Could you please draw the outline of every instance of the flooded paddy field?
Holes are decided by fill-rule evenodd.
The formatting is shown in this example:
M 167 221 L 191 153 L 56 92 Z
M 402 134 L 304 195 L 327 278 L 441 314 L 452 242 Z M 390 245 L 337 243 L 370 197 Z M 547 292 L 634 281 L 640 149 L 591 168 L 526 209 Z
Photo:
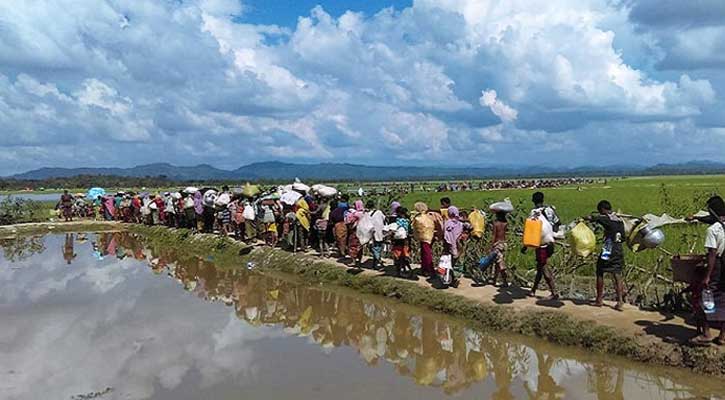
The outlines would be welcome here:
M 0 398 L 5 399 L 364 399 L 438 399 L 448 397 L 467 399 L 522 399 L 545 398 L 590 399 L 666 399 L 721 398 L 725 385 L 723 378 L 699 376 L 680 369 L 667 369 L 556 346 L 532 339 L 471 329 L 459 321 L 387 300 L 346 291 L 304 286 L 284 277 L 264 275 L 253 270 L 217 268 L 211 259 L 178 257 L 172 252 L 154 253 L 134 234 L 122 233 L 57 234 L 0 239 Z

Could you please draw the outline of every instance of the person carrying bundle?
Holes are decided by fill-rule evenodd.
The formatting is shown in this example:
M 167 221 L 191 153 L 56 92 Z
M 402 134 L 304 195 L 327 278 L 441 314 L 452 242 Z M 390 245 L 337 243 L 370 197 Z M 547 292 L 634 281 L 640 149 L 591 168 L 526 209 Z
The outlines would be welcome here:
M 417 202 L 414 206 L 416 214 L 412 221 L 415 238 L 420 243 L 420 254 L 421 272 L 423 276 L 429 277 L 433 277 L 435 273 L 433 262 L 432 241 L 433 243 L 435 232 L 435 221 L 431 216 L 427 204 L 422 202 Z
M 393 240 L 392 253 L 396 270 L 396 276 L 400 277 L 404 272 L 407 277 L 411 277 L 410 252 L 410 241 L 411 223 L 408 214 L 408 210 L 403 207 L 398 207 L 396 214 L 396 220 L 397 228 L 394 234 Z
M 369 220 L 372 229 L 371 246 L 371 252 L 373 260 L 372 269 L 377 270 L 381 269 L 383 267 L 382 262 L 382 257 L 384 238 L 385 215 L 381 210 L 377 209 L 373 200 L 368 200 L 366 207 L 366 215 Z
M 551 292 L 550 300 L 558 300 L 559 296 L 556 290 L 553 274 L 548 266 L 548 260 L 553 254 L 555 249 L 553 241 L 547 242 L 542 240 L 535 250 L 536 262 L 536 274 L 530 294 L 531 297 L 535 297 L 536 292 L 543 276 Z M 544 203 L 544 194 L 541 192 L 537 192 L 532 195 L 532 200 L 534 207 L 531 211 L 529 219 L 537 219 L 542 218 L 546 220 L 546 223 L 550 224 L 553 231 L 557 231 L 560 224 L 560 219 L 556 213 L 555 208 Z M 528 250 L 526 245 L 521 250 L 522 254 Z
M 625 236 L 625 226 L 622 218 L 612 211 L 612 207 L 609 201 L 603 200 L 598 203 L 597 207 L 598 215 L 592 215 L 584 217 L 585 220 L 597 223 L 604 228 L 604 242 L 602 250 L 597 261 L 596 274 L 596 297 L 595 306 L 600 307 L 603 305 L 603 299 L 604 273 L 611 273 L 614 279 L 617 302 L 614 309 L 619 311 L 623 311 L 623 286 L 621 274 L 624 263 L 623 243 Z

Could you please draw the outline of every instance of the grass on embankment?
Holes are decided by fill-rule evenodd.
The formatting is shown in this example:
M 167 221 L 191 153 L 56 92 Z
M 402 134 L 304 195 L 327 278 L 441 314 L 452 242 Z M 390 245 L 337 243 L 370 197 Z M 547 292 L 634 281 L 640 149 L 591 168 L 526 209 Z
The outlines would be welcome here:
M 281 272 L 293 275 L 310 285 L 326 284 L 350 288 L 361 292 L 394 298 L 403 303 L 426 308 L 433 311 L 464 320 L 479 329 L 509 332 L 541 338 L 557 344 L 575 346 L 595 352 L 618 355 L 634 360 L 662 365 L 688 368 L 695 371 L 715 375 L 725 375 L 725 354 L 713 349 L 692 348 L 684 345 L 665 343 L 653 343 L 648 339 L 624 335 L 612 328 L 572 317 L 564 313 L 555 311 L 516 311 L 511 306 L 487 305 L 458 296 L 451 292 L 439 291 L 399 279 L 361 274 L 355 275 L 336 264 L 308 256 L 271 249 L 256 249 L 247 255 L 241 255 L 248 246 L 227 238 L 208 235 L 191 235 L 189 231 L 133 225 L 129 227 L 130 231 L 144 235 L 149 245 L 173 249 L 182 256 L 200 256 L 213 259 L 220 268 L 246 268 L 247 261 L 253 261 L 260 272 L 269 271 Z
M 70 223 L 60 222 L 26 223 L 22 224 L 0 226 L 0 238 L 14 237 L 21 235 L 41 235 L 49 233 L 86 232 L 103 232 L 125 230 L 126 226 L 119 223 L 113 223 L 105 221 L 79 221 Z

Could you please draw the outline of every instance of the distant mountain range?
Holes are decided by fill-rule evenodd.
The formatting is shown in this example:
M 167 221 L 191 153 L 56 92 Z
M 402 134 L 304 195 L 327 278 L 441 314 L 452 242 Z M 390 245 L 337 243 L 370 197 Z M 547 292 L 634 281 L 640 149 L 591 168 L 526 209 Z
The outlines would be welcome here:
M 340 163 L 300 164 L 277 162 L 263 162 L 250 164 L 231 171 L 220 169 L 204 164 L 196 166 L 176 166 L 165 163 L 143 165 L 130 168 L 42 168 L 15 175 L 8 178 L 32 180 L 72 177 L 82 175 L 99 175 L 129 177 L 155 177 L 162 176 L 175 181 L 194 181 L 215 180 L 282 181 L 297 178 L 310 180 L 333 181 L 378 181 L 424 179 L 518 178 L 525 177 L 600 176 L 648 175 L 725 174 L 725 163 L 706 161 L 695 161 L 681 164 L 659 164 L 651 167 L 630 165 L 599 167 L 557 168 L 547 167 L 431 167 L 409 166 L 371 166 Z

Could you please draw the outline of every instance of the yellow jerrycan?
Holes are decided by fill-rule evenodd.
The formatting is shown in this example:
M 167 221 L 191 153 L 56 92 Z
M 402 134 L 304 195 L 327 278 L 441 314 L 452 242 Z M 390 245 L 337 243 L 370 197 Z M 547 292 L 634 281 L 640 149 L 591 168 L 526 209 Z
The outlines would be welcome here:
M 540 219 L 536 218 L 528 218 L 525 222 L 524 229 L 523 242 L 524 246 L 533 248 L 537 248 L 541 246 L 542 238 L 543 223 Z

